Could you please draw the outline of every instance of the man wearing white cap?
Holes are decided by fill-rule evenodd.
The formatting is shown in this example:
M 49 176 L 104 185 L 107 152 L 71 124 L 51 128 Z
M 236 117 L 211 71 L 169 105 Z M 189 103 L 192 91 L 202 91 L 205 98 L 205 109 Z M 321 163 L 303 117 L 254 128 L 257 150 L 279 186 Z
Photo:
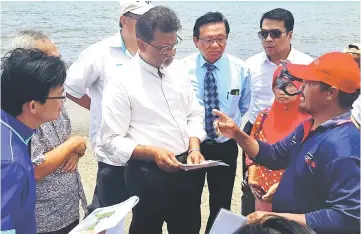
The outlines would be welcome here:
M 112 160 L 112 155 L 101 144 L 97 143 L 98 134 L 102 116 L 101 115 L 103 88 L 108 77 L 113 76 L 117 69 L 133 57 L 136 53 L 138 49 L 135 32 L 135 26 L 138 18 L 153 6 L 147 1 L 123 1 L 120 2 L 120 16 L 119 21 L 120 31 L 113 36 L 105 39 L 90 46 L 80 53 L 79 57 L 71 66 L 68 71 L 65 87 L 68 98 L 83 107 L 90 110 L 90 121 L 89 132 L 91 143 L 95 157 L 98 162 L 98 168 L 96 186 L 92 203 L 89 207 L 90 212 L 99 207 L 114 205 L 127 199 L 129 193 L 124 182 L 124 168 Z
M 352 56 L 359 66 L 360 68 L 360 60 L 361 48 L 361 44 L 356 42 L 356 43 L 349 44 L 349 45 L 345 47 L 344 52 Z M 361 123 L 361 96 L 359 96 L 359 98 L 355 101 L 353 105 L 352 112 L 353 119 L 358 123 L 355 124 L 359 127 Z

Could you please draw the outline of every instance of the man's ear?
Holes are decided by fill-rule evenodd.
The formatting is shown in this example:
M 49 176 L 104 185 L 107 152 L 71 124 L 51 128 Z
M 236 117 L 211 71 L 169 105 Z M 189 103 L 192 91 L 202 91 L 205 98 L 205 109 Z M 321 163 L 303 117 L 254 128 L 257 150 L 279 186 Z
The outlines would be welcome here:
M 140 39 L 137 39 L 137 43 L 138 47 L 141 52 L 145 52 L 146 46 L 145 42 Z
M 330 100 L 334 100 L 338 98 L 337 96 L 339 95 L 339 90 L 334 86 L 330 87 L 327 91 L 328 93 L 327 97 L 327 100 L 332 101 Z
M 126 25 L 127 23 L 127 18 L 126 17 L 122 15 L 122 17 L 121 15 L 119 21 L 121 24 L 123 29 Z
M 291 42 L 293 35 L 293 31 L 291 31 L 287 33 L 287 38 L 289 42 Z
M 196 48 L 198 48 L 198 44 L 197 44 L 199 40 L 197 37 L 193 37 L 193 41 L 195 45 Z
M 32 100 L 33 101 L 30 101 L 26 103 L 24 103 L 23 108 L 23 112 L 27 112 L 31 114 L 34 114 L 35 115 L 37 111 L 37 107 L 38 103 L 36 101 Z

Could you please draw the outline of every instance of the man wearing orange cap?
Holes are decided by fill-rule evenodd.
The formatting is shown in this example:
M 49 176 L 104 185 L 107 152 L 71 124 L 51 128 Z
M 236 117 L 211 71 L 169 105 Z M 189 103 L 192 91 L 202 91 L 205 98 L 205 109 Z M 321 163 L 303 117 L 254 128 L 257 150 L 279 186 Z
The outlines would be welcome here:
M 214 123 L 217 133 L 235 139 L 252 160 L 273 170 L 286 169 L 272 202 L 272 212 L 255 212 L 247 216 L 250 223 L 254 222 L 269 214 L 278 215 L 310 227 L 318 233 L 360 233 L 360 132 L 352 122 L 351 117 L 351 106 L 360 94 L 360 69 L 350 56 L 339 52 L 332 52 L 321 56 L 309 65 L 303 65 L 287 64 L 282 76 L 290 79 L 303 80 L 302 88 L 297 92 L 288 95 L 301 94 L 300 109 L 310 114 L 312 118 L 302 124 L 292 133 L 283 140 L 271 145 L 264 142 L 254 140 L 244 132 L 225 114 L 216 110 L 213 112 L 220 117 Z

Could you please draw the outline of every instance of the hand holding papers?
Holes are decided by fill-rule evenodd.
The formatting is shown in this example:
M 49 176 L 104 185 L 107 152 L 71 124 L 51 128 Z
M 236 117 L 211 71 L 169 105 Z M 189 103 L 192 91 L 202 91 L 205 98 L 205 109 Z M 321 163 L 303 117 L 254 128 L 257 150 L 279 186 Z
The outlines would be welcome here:
M 228 210 L 221 208 L 214 222 L 209 234 L 220 234 L 218 233 L 227 234 L 232 234 L 238 229 L 243 226 L 247 223 L 247 218 L 241 215 L 239 215 Z
M 77 226 L 68 234 L 90 234 L 90 233 L 94 234 L 103 233 L 108 234 L 123 233 L 124 227 L 124 219 L 125 217 L 139 201 L 139 198 L 136 196 L 134 196 L 123 202 L 109 207 L 99 208 L 95 210 L 88 216 Z
M 218 166 L 229 166 L 229 165 L 225 163 L 220 161 L 206 160 L 204 161 L 203 161 L 199 164 L 191 164 L 193 165 L 187 164 L 183 164 L 179 167 L 182 169 L 186 171 L 190 170 L 194 170 L 204 168 Z

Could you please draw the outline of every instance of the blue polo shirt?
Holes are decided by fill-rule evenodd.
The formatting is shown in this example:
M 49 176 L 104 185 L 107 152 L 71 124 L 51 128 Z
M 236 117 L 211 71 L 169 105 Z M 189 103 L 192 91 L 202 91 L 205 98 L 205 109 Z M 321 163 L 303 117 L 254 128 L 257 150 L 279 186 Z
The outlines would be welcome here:
M 35 234 L 36 232 L 35 210 L 36 196 L 36 185 L 33 167 L 29 153 L 28 144 L 33 134 L 32 130 L 22 123 L 2 110 L 1 111 L 1 231 L 9 231 L 9 233 L 24 234 Z
M 274 212 L 287 213 L 305 214 L 307 225 L 314 229 L 317 233 L 360 233 L 360 133 L 351 120 L 351 112 L 347 112 L 323 123 L 311 132 L 312 119 L 303 123 L 291 134 L 283 140 L 272 145 L 259 141 L 260 151 L 254 160 L 258 163 L 273 170 L 286 169 L 273 199 L 272 206 Z

